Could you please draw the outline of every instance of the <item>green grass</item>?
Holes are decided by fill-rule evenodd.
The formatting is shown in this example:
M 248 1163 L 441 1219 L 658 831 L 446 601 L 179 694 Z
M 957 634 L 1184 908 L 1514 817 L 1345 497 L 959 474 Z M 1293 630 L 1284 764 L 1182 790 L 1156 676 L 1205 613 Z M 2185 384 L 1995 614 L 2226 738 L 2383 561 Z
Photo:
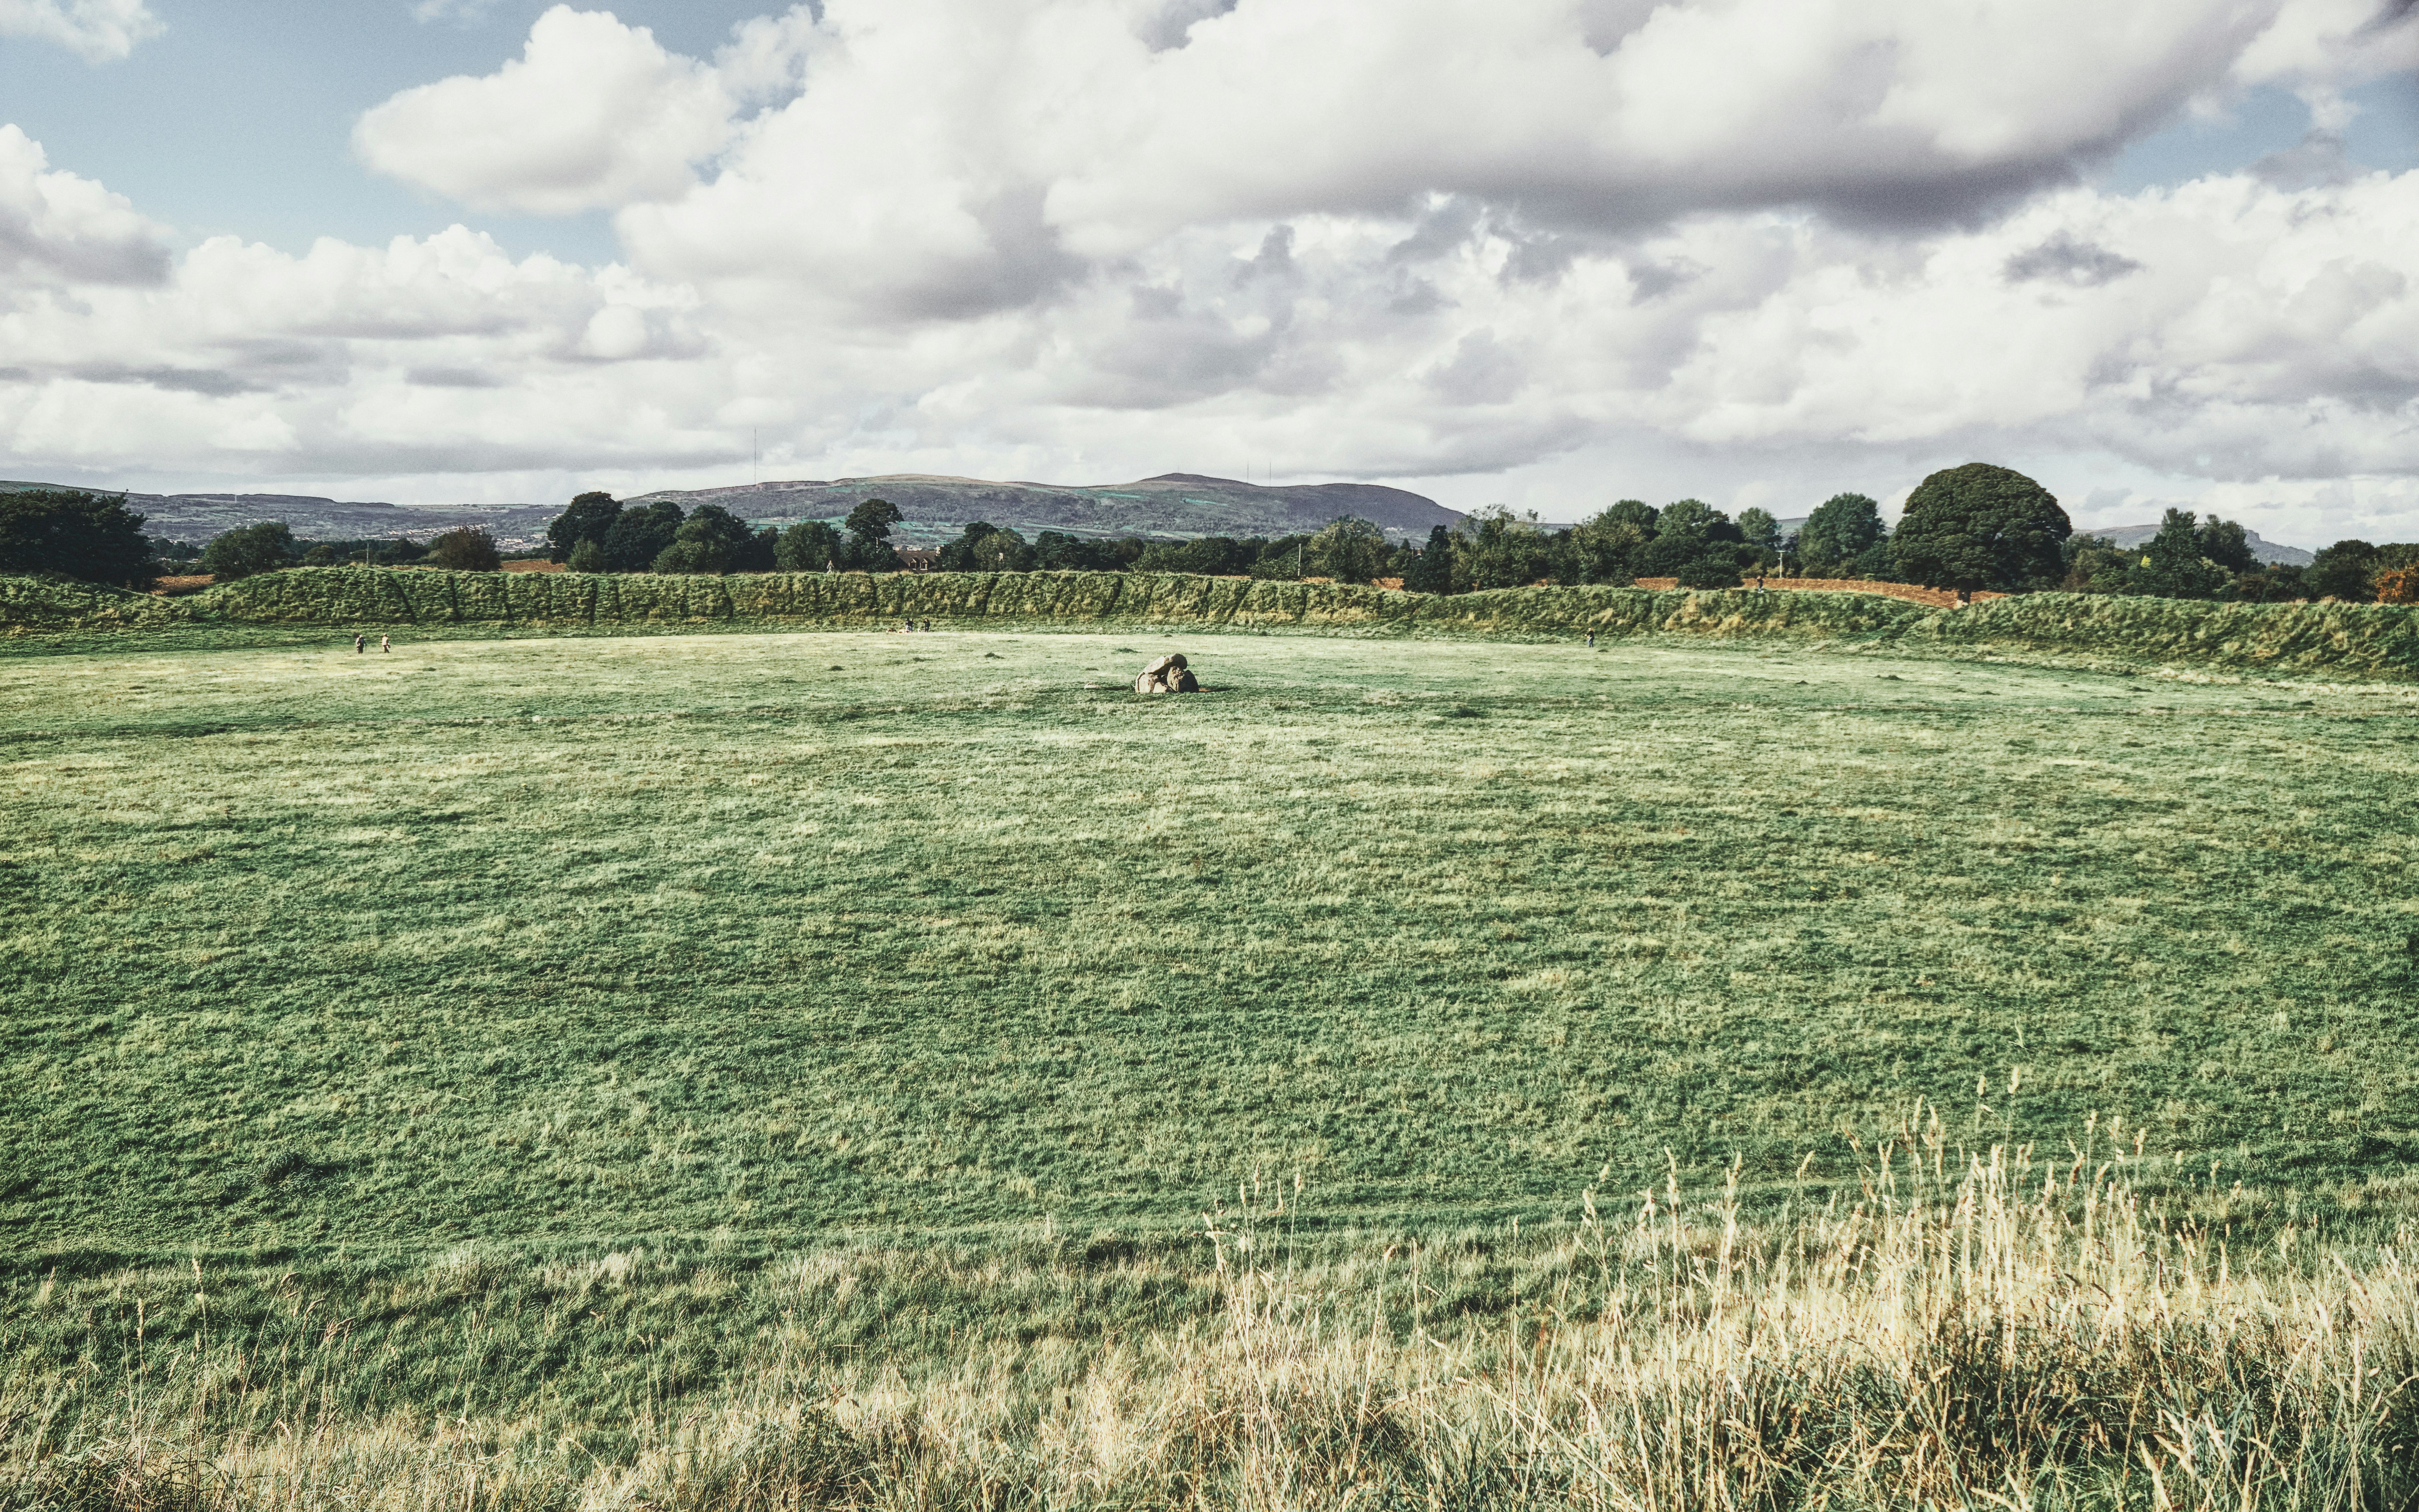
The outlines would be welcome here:
M 1738 1156 L 1750 1185 L 1836 1165 L 1840 1134 L 1931 1100 L 1960 1132 L 2056 1143 L 2096 1110 L 2131 1115 L 2155 1148 L 2258 1180 L 2355 1181 L 2413 1157 L 2416 695 L 2401 688 L 2290 689 L 1642 641 L 1611 648 L 1276 638 L 786 635 L 408 642 L 388 657 L 334 648 L 57 656 L 0 664 L 8 1074 L 0 1082 L 0 1234 L 21 1269 L 127 1257 L 420 1252 L 470 1239 L 531 1246 L 707 1242 L 763 1250 L 850 1234 L 1004 1235 L 1181 1227 L 1255 1169 L 1305 1177 L 1329 1225 L 1416 1232 L 1567 1214 L 1603 1166 L 1618 1190 Z M 1147 653 L 1181 646 L 1214 692 L 1139 700 L 1124 685 Z
M 1638 1428 L 1742 1400 L 1704 1267 L 1746 1261 L 1781 1316 L 1839 1330 L 1748 1372 L 1777 1424 L 1816 1402 L 1871 1460 L 1823 1484 L 1897 1505 L 1887 1465 L 2039 1488 L 2069 1439 L 1980 1409 L 2096 1372 L 2092 1399 L 2245 1414 L 2294 1486 L 2408 1457 L 2401 1408 L 2275 1405 L 2266 1381 L 2306 1378 L 2312 1400 L 2413 1349 L 2398 1260 L 2419 1205 L 2417 688 L 2275 684 L 1954 662 L 1862 640 L 1624 639 L 1606 645 L 1239 633 L 774 632 L 610 634 L 415 626 L 362 656 L 323 629 L 222 624 L 20 636 L 0 678 L 0 1506 L 791 1504 L 715 1479 L 808 1443 L 881 1468 L 863 1504 L 1157 1504 L 1274 1466 L 1338 1489 L 1378 1448 L 1402 1505 L 1585 1502 L 1557 1479 L 1641 1451 L 1522 1438 L 1670 1339 L 1714 1374 L 1631 1381 Z M 2134 1228 L 1983 1243 L 2038 1269 L 1999 1385 L 1959 1341 L 2001 1337 L 2000 1304 L 1965 1297 L 1959 1223 L 2004 1224 L 1922 1174 L 1925 1137 L 1947 1149 L 2031 1142 L 2042 1165 L 2011 1186 L 2059 1234 L 2087 1193 Z M 2108 1288 L 2216 1312 L 2151 1348 L 2103 1328 Z M 2114 1487 L 2037 1500 L 2150 1506 L 2126 1435 L 2075 1461 Z M 1148 656 L 1183 649 L 1211 691 L 1144 700 L 1127 687 Z M 1735 1445 L 1719 1427 L 1689 1486 L 1810 1451 Z M 1735 1254 L 1714 1187 L 1733 1161 L 1752 1227 Z M 1859 1203 L 1907 1227 L 1872 1279 Z M 1877 1185 L 1872 1135 L 1895 1128 L 1906 1186 Z M 1970 1309 L 1901 1334 L 1897 1295 Z M 1800 1304 L 1807 1243 L 1843 1268 Z

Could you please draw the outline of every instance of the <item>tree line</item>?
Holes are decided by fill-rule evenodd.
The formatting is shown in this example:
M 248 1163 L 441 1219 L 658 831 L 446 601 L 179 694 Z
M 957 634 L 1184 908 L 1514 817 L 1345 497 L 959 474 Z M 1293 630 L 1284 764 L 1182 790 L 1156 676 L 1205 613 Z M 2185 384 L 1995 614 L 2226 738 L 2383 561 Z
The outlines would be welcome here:
M 1869 495 L 1837 493 L 1787 533 L 1769 511 L 1750 506 L 1733 517 L 1692 498 L 1656 508 L 1636 499 L 1619 501 L 1574 527 L 1552 530 L 1497 506 L 1432 531 L 1424 544 L 1392 540 L 1372 522 L 1344 517 L 1315 532 L 1267 537 L 1206 536 L 1179 542 L 1087 538 L 1045 529 L 1033 536 L 977 520 L 937 550 L 943 571 L 1142 571 L 1367 583 L 1399 579 L 1407 590 L 1449 594 L 1544 583 L 1623 585 L 1667 577 L 1688 588 L 1732 588 L 1757 575 L 1900 581 L 1964 591 L 2068 592 L 2246 601 L 2317 599 L 2419 603 L 2419 545 L 2336 541 L 2306 567 L 2260 564 L 2241 524 L 2169 508 L 2151 540 L 2132 548 L 2075 531 L 2054 497 L 2030 477 L 1979 462 L 1934 473 L 1916 489 L 1893 530 Z M 146 589 L 163 573 L 201 572 L 225 581 L 297 565 L 431 565 L 469 571 L 499 571 L 503 557 L 488 532 L 473 527 L 445 532 L 423 546 L 409 540 L 304 541 L 275 520 L 232 529 L 197 548 L 142 533 L 145 517 L 117 498 L 67 489 L 0 493 L 0 572 L 42 573 Z M 577 572 L 718 574 L 781 571 L 902 571 L 908 565 L 891 538 L 902 513 L 881 498 L 863 500 L 845 517 L 760 529 L 713 502 L 688 512 L 669 500 L 624 504 L 606 492 L 580 493 L 547 528 L 547 555 Z

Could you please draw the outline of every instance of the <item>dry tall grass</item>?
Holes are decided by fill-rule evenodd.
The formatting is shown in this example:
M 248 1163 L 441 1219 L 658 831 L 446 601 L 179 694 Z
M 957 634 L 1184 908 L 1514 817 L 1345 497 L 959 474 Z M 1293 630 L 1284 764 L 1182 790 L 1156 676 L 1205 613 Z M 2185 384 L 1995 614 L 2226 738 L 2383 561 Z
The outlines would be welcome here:
M 0 1404 L 8 1507 L 118 1508 L 1122 1507 L 1590 1506 L 1638 1512 L 1813 1506 L 2365 1508 L 2419 1504 L 2419 1296 L 2403 1254 L 2408 1228 L 2365 1253 L 2309 1254 L 2293 1228 L 2244 1254 L 2226 1237 L 2245 1193 L 2166 1172 L 2151 1200 L 2140 1149 L 2079 1147 L 2053 1164 L 2023 1151 L 1955 1152 L 1934 1121 L 1865 1155 L 1859 1195 L 1746 1226 L 1733 1190 L 1691 1208 L 1674 1178 L 1607 1218 L 1590 1193 L 1585 1221 L 1541 1246 L 1533 1273 L 1552 1280 L 1507 1319 L 1456 1316 L 1452 1260 L 1402 1249 L 1312 1263 L 1295 1260 L 1286 1229 L 1297 1194 L 1248 1192 L 1209 1221 L 1220 1309 L 1210 1324 L 1041 1354 L 963 1351 L 926 1363 L 799 1359 L 777 1337 L 714 1407 L 636 1424 L 639 1452 L 605 1464 L 532 1421 L 462 1416 L 442 1401 L 371 1422 L 328 1413 L 309 1359 L 201 1349 L 161 1381 L 16 1371 Z M 844 1295 L 848 1258 L 808 1255 L 791 1266 L 803 1298 Z M 110 1397 L 105 1412 L 64 1428 L 78 1396 Z

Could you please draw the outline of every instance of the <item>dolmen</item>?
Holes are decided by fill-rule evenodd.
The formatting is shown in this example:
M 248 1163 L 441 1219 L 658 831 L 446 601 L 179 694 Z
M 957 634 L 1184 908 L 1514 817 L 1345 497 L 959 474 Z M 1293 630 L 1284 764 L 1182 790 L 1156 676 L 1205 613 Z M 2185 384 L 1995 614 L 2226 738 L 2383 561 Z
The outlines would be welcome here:
M 1191 693 L 1199 691 L 1199 683 L 1181 653 L 1156 657 L 1148 663 L 1135 680 L 1133 688 L 1139 694 Z

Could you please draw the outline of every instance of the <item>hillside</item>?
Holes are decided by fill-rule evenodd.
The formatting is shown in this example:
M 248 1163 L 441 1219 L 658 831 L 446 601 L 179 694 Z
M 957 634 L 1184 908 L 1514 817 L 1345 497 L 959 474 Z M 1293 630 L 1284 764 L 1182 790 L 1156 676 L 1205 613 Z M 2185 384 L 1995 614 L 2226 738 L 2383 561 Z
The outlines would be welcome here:
M 863 499 L 880 497 L 901 507 L 914 539 L 954 536 L 964 524 L 978 519 L 1029 534 L 1043 528 L 1088 535 L 1271 537 L 1317 529 L 1348 514 L 1379 524 L 1394 535 L 1425 537 L 1435 525 L 1452 526 L 1463 517 L 1422 495 L 1372 484 L 1335 484 L 1270 486 L 1188 473 L 1171 473 L 1129 483 L 1094 486 L 1007 482 L 923 474 L 899 474 L 833 480 L 794 480 L 704 490 L 662 490 L 628 501 L 673 501 L 686 510 L 710 502 L 758 523 L 840 518 Z
M 408 506 L 380 501 L 342 501 L 325 497 L 243 493 L 183 493 L 162 495 L 127 492 L 127 506 L 145 516 L 145 532 L 180 542 L 201 544 L 226 531 L 267 520 L 284 521 L 299 538 L 327 540 L 423 539 L 463 525 L 487 528 L 507 549 L 542 543 L 546 525 L 561 511 L 555 505 L 448 506 Z M 81 487 L 64 484 L 0 481 L 0 492 Z
M 1381 486 L 1340 483 L 1271 487 L 1189 473 L 1172 473 L 1122 485 L 1070 486 L 914 474 L 828 480 L 798 480 L 697 490 L 658 490 L 627 502 L 673 501 L 687 512 L 710 502 L 760 524 L 842 517 L 864 498 L 882 497 L 900 506 L 907 518 L 899 534 L 903 545 L 955 537 L 965 523 L 978 519 L 1030 534 L 1047 528 L 1089 536 L 1277 536 L 1317 529 L 1343 514 L 1368 519 L 1397 536 L 1425 537 L 1435 525 L 1452 526 L 1463 517 L 1423 496 Z M 158 495 L 129 492 L 127 503 L 146 516 L 146 532 L 182 542 L 202 543 L 225 531 L 264 520 L 282 520 L 300 537 L 329 540 L 421 538 L 461 526 L 485 527 L 507 548 L 537 546 L 561 505 L 420 506 L 276 494 L 186 493 Z M 70 487 L 44 482 L 0 482 L 0 491 Z

